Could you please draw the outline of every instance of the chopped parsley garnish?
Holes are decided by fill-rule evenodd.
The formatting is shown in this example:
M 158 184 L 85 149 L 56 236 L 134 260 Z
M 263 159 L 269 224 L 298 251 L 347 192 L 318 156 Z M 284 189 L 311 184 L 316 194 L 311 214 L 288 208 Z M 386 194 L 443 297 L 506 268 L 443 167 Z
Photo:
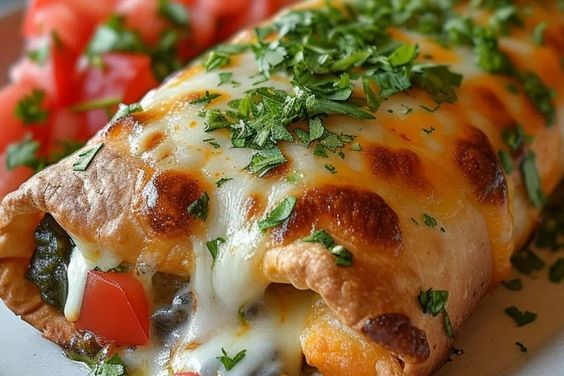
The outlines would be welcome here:
M 129 105 L 123 104 L 119 104 L 118 110 L 115 114 L 111 120 L 111 122 L 113 122 L 123 118 L 137 112 L 143 111 L 143 109 L 140 103 L 134 103 Z
M 220 144 L 216 142 L 214 138 L 207 138 L 209 139 L 204 139 L 203 142 L 205 142 L 209 144 L 211 146 L 216 149 L 221 147 L 221 145 Z
M 232 178 L 221 178 L 215 183 L 216 187 L 220 188 L 222 186 L 228 182 L 234 179 Z
M 510 306 L 503 311 L 512 318 L 517 326 L 520 327 L 524 326 L 532 322 L 536 319 L 537 315 L 538 314 L 528 311 L 521 312 L 516 306 Z
M 335 264 L 339 266 L 351 266 L 352 262 L 353 256 L 351 252 L 341 245 L 336 244 L 333 238 L 323 229 L 315 230 L 311 235 L 303 239 L 304 242 L 315 243 L 319 243 L 326 247 L 335 257 Z
M 554 123 L 556 114 L 556 110 L 553 101 L 556 95 L 555 91 L 549 88 L 536 73 L 531 72 L 520 73 L 519 78 L 523 85 L 524 91 L 534 106 L 544 117 L 548 126 L 552 126 Z
M 218 86 L 220 86 L 230 81 L 233 75 L 233 73 L 231 72 L 220 72 L 219 75 L 219 79 L 220 81 Z
M 522 164 L 522 171 L 526 189 L 530 200 L 535 207 L 541 207 L 546 199 L 542 188 L 540 179 L 536 165 L 536 157 L 533 152 L 529 151 L 524 157 Z
M 104 145 L 103 143 L 94 146 L 83 152 L 78 154 L 76 162 L 72 166 L 74 171 L 86 171 L 92 162 L 95 157 L 99 152 Z
M 290 196 L 282 201 L 263 219 L 258 222 L 258 226 L 260 230 L 264 232 L 268 229 L 275 227 L 281 224 L 290 217 L 293 211 L 297 201 L 296 197 Z
M 250 172 L 258 176 L 258 177 L 262 177 L 270 171 L 275 168 L 284 164 L 287 160 L 277 147 L 271 149 L 261 150 L 256 153 L 252 156 L 250 164 L 245 168 Z
M 543 269 L 546 263 L 541 259 L 533 252 L 527 249 L 521 249 L 512 256 L 511 261 L 514 268 L 518 271 L 523 274 L 529 275 L 534 271 L 538 271 Z
M 516 278 L 507 281 L 503 281 L 503 286 L 512 291 L 521 291 L 523 288 L 523 283 L 521 279 L 520 278 Z
M 333 165 L 329 164 L 325 164 L 325 168 L 332 174 L 336 174 L 337 172 L 336 168 Z
M 546 22 L 539 22 L 535 27 L 533 33 L 533 39 L 536 45 L 541 46 L 544 44 L 544 35 L 547 24 Z
M 225 243 L 225 239 L 224 239 L 220 237 L 219 238 L 206 242 L 206 246 L 212 256 L 214 263 L 216 259 L 219 251 L 220 246 Z
M 115 51 L 126 52 L 134 52 L 141 53 L 145 52 L 146 48 L 138 33 L 127 28 L 125 24 L 125 17 L 113 15 L 105 24 L 98 27 L 95 32 L 86 49 L 86 55 L 92 65 L 103 68 L 102 54 Z
M 435 228 L 438 224 L 437 219 L 432 216 L 428 214 L 424 213 L 423 216 L 423 221 L 426 226 L 431 228 Z
M 110 357 L 108 355 L 108 349 L 106 346 L 95 356 L 93 358 L 84 354 L 81 354 L 73 352 L 66 352 L 67 357 L 74 361 L 85 363 L 91 369 L 90 375 L 101 376 L 127 376 L 127 369 L 118 353 L 116 353 Z
M 32 61 L 37 64 L 37 65 L 42 66 L 46 63 L 49 57 L 50 53 L 50 46 L 47 44 L 32 50 L 28 51 L 27 53 L 27 57 Z
M 235 367 L 241 360 L 245 358 L 246 354 L 246 350 L 242 350 L 237 353 L 233 358 L 229 357 L 226 351 L 222 347 L 222 356 L 215 358 L 221 361 L 227 371 L 229 371 Z
M 39 124 L 44 123 L 47 121 L 49 114 L 47 110 L 43 107 L 45 96 L 45 92 L 35 88 L 29 95 L 23 97 L 15 106 L 14 111 L 15 116 L 22 121 L 24 125 Z
M 177 26 L 187 26 L 189 21 L 187 10 L 179 3 L 174 1 L 168 0 L 159 0 L 158 8 L 159 14 L 173 24 Z
M 528 352 L 528 348 L 522 343 L 518 341 L 516 341 L 515 344 L 516 345 L 518 346 L 520 351 L 524 353 L 527 353 Z
M 6 167 L 9 171 L 22 166 L 28 167 L 32 169 L 37 170 L 41 162 L 38 159 L 37 155 L 40 145 L 37 141 L 26 135 L 20 142 L 12 144 L 7 147 L 6 163 Z
M 444 312 L 443 324 L 445 331 L 450 339 L 454 339 L 454 335 L 451 322 L 448 313 L 446 309 L 446 305 L 448 298 L 448 291 L 444 290 L 433 290 L 432 288 L 425 291 L 421 291 L 418 298 L 421 307 L 424 313 L 429 314 L 435 317 Z
M 422 130 L 426 135 L 430 135 L 437 130 L 436 129 L 432 126 L 428 128 L 422 128 Z
M 189 102 L 191 104 L 199 104 L 206 105 L 210 103 L 213 100 L 221 96 L 221 94 L 217 93 L 212 93 L 210 94 L 207 90 L 204 95 L 199 96 L 198 98 L 194 99 Z
M 206 191 L 199 198 L 188 206 L 187 210 L 190 215 L 197 219 L 201 220 L 205 222 L 207 220 L 209 208 L 209 197 Z
M 325 157 L 328 150 L 344 158 L 343 145 L 352 141 L 345 141 L 325 128 L 323 122 L 325 116 L 335 114 L 370 120 L 383 101 L 393 95 L 414 88 L 425 90 L 437 104 L 457 101 L 455 88 L 461 85 L 462 76 L 451 71 L 447 66 L 417 63 L 419 49 L 417 45 L 394 42 L 384 29 L 396 25 L 396 20 L 385 16 L 366 4 L 360 2 L 341 10 L 330 5 L 317 9 L 293 10 L 277 18 L 273 24 L 256 28 L 254 42 L 249 46 L 227 45 L 216 47 L 208 56 L 203 65 L 210 71 L 229 65 L 231 57 L 250 48 L 255 57 L 259 72 L 257 86 L 277 72 L 289 75 L 292 86 L 288 91 L 267 87 L 260 87 L 247 91 L 244 97 L 231 101 L 228 109 L 209 109 L 205 115 L 207 131 L 225 128 L 231 130 L 233 146 L 264 150 L 272 149 L 281 141 L 299 141 L 308 147 L 313 143 L 314 155 Z M 228 71 L 219 75 L 221 85 L 232 79 Z M 355 94 L 352 89 L 361 83 L 365 93 Z M 297 121 L 307 125 L 307 129 L 289 127 Z
M 558 283 L 564 280 L 564 258 L 559 258 L 549 269 L 549 279 L 551 282 Z
M 500 161 L 504 170 L 507 174 L 511 174 L 514 170 L 513 161 L 510 154 L 503 150 L 502 150 L 498 152 L 498 155 L 500 159 Z

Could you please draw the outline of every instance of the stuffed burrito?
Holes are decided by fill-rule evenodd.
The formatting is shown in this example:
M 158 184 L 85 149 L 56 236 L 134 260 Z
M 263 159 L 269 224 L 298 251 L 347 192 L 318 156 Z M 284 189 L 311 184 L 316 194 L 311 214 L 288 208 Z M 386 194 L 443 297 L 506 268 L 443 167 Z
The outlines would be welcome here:
M 110 366 L 117 374 L 180 375 L 427 375 L 438 369 L 448 357 L 454 338 L 484 294 L 509 274 L 511 254 L 526 242 L 534 228 L 547 195 L 557 186 L 564 173 L 564 15 L 555 2 L 366 1 L 307 1 L 217 47 L 134 104 L 122 105 L 110 123 L 78 152 L 39 173 L 2 201 L 0 208 L 0 296 L 11 309 L 78 360 L 89 359 L 96 372 Z

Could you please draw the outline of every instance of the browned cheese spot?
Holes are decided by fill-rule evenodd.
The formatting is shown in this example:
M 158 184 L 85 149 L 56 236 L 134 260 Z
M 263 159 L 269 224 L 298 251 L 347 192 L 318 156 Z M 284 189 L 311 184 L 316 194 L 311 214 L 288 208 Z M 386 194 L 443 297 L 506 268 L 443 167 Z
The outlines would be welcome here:
M 110 122 L 103 131 L 103 136 L 108 139 L 119 139 L 125 137 L 133 132 L 134 129 L 142 125 L 137 120 L 137 119 L 131 116 L 126 116 L 113 122 Z
M 348 242 L 356 247 L 373 249 L 376 247 L 383 248 L 395 256 L 399 255 L 402 243 L 402 234 L 398 216 L 390 206 L 376 193 L 351 187 L 333 186 L 329 185 L 308 190 L 298 201 L 291 217 L 285 224 L 275 229 L 272 233 L 274 241 L 278 243 L 288 243 L 311 234 L 312 228 L 324 228 L 335 236 Z
M 157 233 L 169 237 L 175 236 L 181 234 L 189 234 L 190 222 L 191 218 L 187 210 L 188 206 L 195 201 L 202 195 L 203 191 L 199 184 L 197 179 L 185 173 L 170 171 L 166 171 L 155 175 L 146 187 L 143 192 L 145 202 L 143 215 L 144 214 L 152 230 Z
M 161 144 L 165 137 L 164 133 L 163 133 L 159 131 L 152 133 L 146 140 L 144 144 L 144 152 L 150 151 L 154 149 Z
M 423 362 L 429 357 L 430 351 L 426 336 L 424 332 L 413 325 L 408 317 L 399 313 L 383 314 L 373 319 L 369 319 L 361 328 L 362 333 L 367 336 L 375 342 L 381 345 L 410 362 Z
M 455 161 L 465 177 L 471 185 L 478 200 L 483 203 L 495 205 L 500 205 L 507 201 L 507 185 L 503 171 L 497 156 L 487 136 L 480 130 L 474 127 L 470 127 L 470 133 L 466 138 L 458 140 L 455 151 Z
M 372 172 L 376 177 L 387 180 L 397 180 L 402 182 L 415 189 L 423 189 L 429 184 L 423 173 L 421 161 L 416 153 L 407 149 L 392 150 L 382 146 L 369 146 L 367 149 L 367 158 Z
M 489 88 L 484 86 L 475 86 L 476 93 L 475 97 L 480 103 L 479 107 L 481 114 L 490 119 L 493 125 L 501 128 L 502 127 L 512 123 L 514 121 L 503 99 L 496 92 Z
M 264 201 L 260 195 L 256 194 L 251 194 L 247 199 L 244 204 L 244 209 L 247 219 L 250 220 L 258 216 L 264 211 L 265 205 Z

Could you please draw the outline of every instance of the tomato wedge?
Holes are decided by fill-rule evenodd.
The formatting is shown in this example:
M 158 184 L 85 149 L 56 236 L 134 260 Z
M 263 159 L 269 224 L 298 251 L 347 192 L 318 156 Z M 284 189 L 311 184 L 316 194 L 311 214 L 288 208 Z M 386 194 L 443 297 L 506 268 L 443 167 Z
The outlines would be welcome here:
M 116 345 L 145 345 L 149 343 L 149 305 L 142 285 L 132 274 L 123 273 L 89 271 L 88 277 L 79 320 L 75 324 L 77 328 L 90 331 Z

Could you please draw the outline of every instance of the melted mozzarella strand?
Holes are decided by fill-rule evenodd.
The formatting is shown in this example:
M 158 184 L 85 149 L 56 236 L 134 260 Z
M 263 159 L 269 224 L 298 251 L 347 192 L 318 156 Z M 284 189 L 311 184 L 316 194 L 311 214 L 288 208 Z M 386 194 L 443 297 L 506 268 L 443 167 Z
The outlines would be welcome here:
M 73 240 L 76 245 L 73 249 L 67 271 L 68 287 L 68 291 L 67 298 L 64 309 L 64 314 L 67 319 L 72 322 L 77 321 L 80 316 L 80 312 L 89 271 L 98 268 L 103 271 L 107 271 L 120 265 L 122 260 L 113 253 L 108 251 L 93 252 L 92 248 L 81 242 L 74 239 Z

